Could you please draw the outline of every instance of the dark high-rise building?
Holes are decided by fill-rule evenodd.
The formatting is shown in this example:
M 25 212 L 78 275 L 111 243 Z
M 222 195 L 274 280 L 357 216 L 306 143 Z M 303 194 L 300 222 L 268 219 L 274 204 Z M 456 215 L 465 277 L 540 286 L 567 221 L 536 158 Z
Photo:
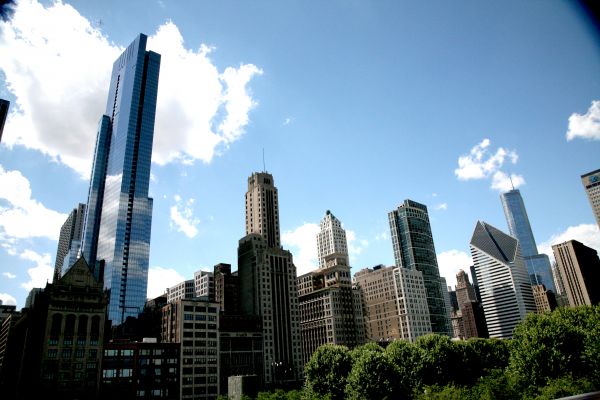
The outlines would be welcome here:
M 0 99 L 0 143 L 1 141 L 4 127 L 5 123 L 7 117 L 10 104 L 10 102 L 6 100 L 2 99 Z
M 303 375 L 303 371 L 299 323 L 300 319 L 295 267 L 291 253 L 280 246 L 279 215 L 276 188 L 271 174 L 263 172 L 252 174 L 248 181 L 248 190 L 246 194 L 246 236 L 239 241 L 238 252 L 238 273 L 240 285 L 240 302 L 241 314 L 249 316 L 259 316 L 262 320 L 263 346 L 263 381 L 267 387 L 285 386 L 300 381 Z
M 230 264 L 220 263 L 215 265 L 213 274 L 214 280 L 214 284 L 215 302 L 219 303 L 221 312 L 222 314 L 235 315 L 239 314 L 239 279 L 236 271 L 232 274 Z
M 575 240 L 571 240 L 566 242 L 558 244 L 552 246 L 561 280 L 563 282 L 569 305 L 573 307 L 583 305 L 595 305 L 600 303 L 600 262 L 597 251 Z
M 81 247 L 81 242 L 86 205 L 81 203 L 75 208 L 74 208 L 61 228 L 58 244 L 54 271 L 53 282 L 57 281 L 74 263 L 77 259 L 77 254 Z
M 421 272 L 423 276 L 431 322 L 431 328 L 434 333 L 452 336 L 452 329 L 444 297 L 447 290 L 440 277 L 432 234 L 426 205 L 407 199 L 399 207 L 388 214 L 396 266 Z
M 160 55 L 146 50 L 147 37 L 141 33 L 114 63 L 109 91 L 106 112 L 100 121 L 88 196 L 88 210 L 86 218 L 84 236 L 84 256 L 95 269 L 97 264 L 103 264 L 103 271 L 95 270 L 96 277 L 103 273 L 104 284 L 109 293 L 109 318 L 114 326 L 120 324 L 129 316 L 136 317 L 142 310 L 146 299 L 152 210 L 153 201 L 148 195 L 153 137 L 160 63 Z
M 542 284 L 551 291 L 555 291 L 555 287 L 549 259 L 547 255 L 538 253 L 537 247 L 522 197 L 518 189 L 514 189 L 500 195 L 510 235 L 518 239 L 522 257 L 528 271 L 531 284 L 536 285 Z

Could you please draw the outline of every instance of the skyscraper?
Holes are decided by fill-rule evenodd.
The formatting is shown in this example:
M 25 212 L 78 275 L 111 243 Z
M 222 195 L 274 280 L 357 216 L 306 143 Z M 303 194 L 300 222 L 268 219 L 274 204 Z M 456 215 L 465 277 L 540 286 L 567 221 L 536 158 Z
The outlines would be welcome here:
M 542 284 L 548 289 L 554 292 L 555 288 L 550 262 L 547 255 L 538 253 L 537 247 L 522 197 L 518 189 L 514 189 L 500 195 L 509 230 L 510 235 L 518 239 L 522 257 L 527 269 L 532 286 Z
M 489 335 L 493 338 L 511 338 L 516 325 L 525 318 L 527 313 L 537 311 L 526 269 L 521 257 L 517 239 L 504 233 L 484 222 L 478 220 L 470 243 L 471 253 L 473 260 Z
M 317 245 L 319 264 L 319 268 L 324 268 L 326 264 L 325 257 L 336 253 L 346 257 L 346 265 L 349 265 L 346 233 L 344 229 L 343 229 L 340 221 L 327 209 L 325 217 L 320 221 L 320 230 L 317 236 Z
M 276 387 L 285 383 L 296 382 L 302 379 L 301 342 L 299 324 L 300 319 L 296 278 L 296 270 L 291 253 L 280 246 L 279 218 L 277 192 L 272 175 L 265 172 L 252 174 L 248 179 L 248 190 L 246 194 L 246 236 L 240 239 L 238 247 L 238 272 L 240 287 L 240 307 L 243 315 L 260 317 L 262 323 L 263 345 L 263 382 L 269 387 Z
M 351 348 L 365 340 L 361 335 L 362 329 L 356 325 L 363 322 L 356 320 L 354 313 L 354 294 L 352 288 L 351 269 L 348 263 L 347 245 L 345 232 L 337 218 L 328 210 L 321 223 L 321 230 L 317 235 L 317 244 L 319 255 L 319 269 L 312 271 L 297 278 L 300 315 L 300 326 L 304 363 L 308 362 L 314 351 L 322 344 L 334 344 L 345 345 Z
M 396 266 L 419 271 L 423 274 L 423 279 L 427 296 L 427 300 L 431 322 L 431 329 L 435 333 L 452 336 L 452 329 L 444 297 L 444 293 L 447 289 L 440 278 L 435 249 L 426 205 L 407 199 L 399 207 L 388 214 Z
M 600 228 L 600 169 L 593 171 L 588 173 L 581 176 L 582 182 L 586 191 L 591 207 L 597 223 Z
M 597 251 L 575 240 L 571 240 L 566 242 L 554 245 L 552 247 L 557 264 L 557 268 L 560 275 L 560 280 L 564 283 L 564 287 L 569 305 L 573 307 L 583 305 L 595 305 L 600 303 L 600 262 Z
M 77 208 L 74 208 L 61 228 L 57 249 L 53 281 L 54 282 L 61 278 L 69 267 L 74 264 L 77 258 L 77 253 L 81 247 L 81 243 L 84 217 L 86 208 L 85 204 L 80 203 Z
M 149 181 L 160 62 L 160 55 L 146 50 L 147 37 L 141 33 L 114 63 L 109 91 L 106 112 L 100 121 L 88 196 L 88 210 L 85 223 L 84 256 L 94 268 L 96 277 L 102 273 L 96 268 L 96 260 L 104 264 L 103 279 L 105 287 L 109 292 L 109 318 L 114 326 L 120 324 L 129 316 L 136 317 L 142 310 L 146 299 L 152 208 L 153 200 L 148 197 Z

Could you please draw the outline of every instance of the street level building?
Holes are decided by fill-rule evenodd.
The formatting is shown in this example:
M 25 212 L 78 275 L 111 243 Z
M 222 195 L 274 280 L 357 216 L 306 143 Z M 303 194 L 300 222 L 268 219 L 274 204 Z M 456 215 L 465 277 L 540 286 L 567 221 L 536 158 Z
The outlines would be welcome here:
M 470 246 L 488 330 L 490 338 L 511 338 L 515 327 L 520 322 L 525 319 L 527 313 L 536 311 L 535 303 L 526 268 L 521 258 L 518 240 L 507 234 L 482 221 L 478 221 L 475 227 Z
M 569 305 L 573 307 L 583 305 L 594 305 L 600 303 L 600 262 L 597 251 L 575 240 L 571 240 L 566 242 L 558 244 L 552 246 L 561 280 L 563 282 Z
M 428 213 L 426 205 L 407 199 L 399 207 L 388 214 L 395 260 L 397 267 L 404 268 L 421 272 L 426 291 L 432 330 L 435 333 L 451 336 L 452 332 L 449 314 L 445 300 L 446 285 L 441 282 Z
M 372 268 L 363 269 L 354 275 L 354 283 L 360 290 L 362 295 L 366 335 L 369 340 L 385 343 L 400 339 L 414 341 L 420 336 L 432 332 L 428 310 L 426 293 L 421 271 L 379 265 Z
M 180 365 L 180 345 L 176 343 L 159 343 L 154 339 L 147 339 L 141 342 L 112 342 L 105 345 L 102 363 L 102 375 L 100 389 L 100 398 L 117 400 L 118 399 L 179 399 L 180 391 L 179 385 Z
M 146 299 L 153 200 L 148 195 L 160 62 L 160 55 L 146 50 L 147 35 L 140 34 L 125 50 L 113 65 L 106 110 L 99 124 L 89 189 L 83 241 L 83 255 L 93 268 L 96 276 L 102 277 L 109 294 L 109 319 L 113 325 L 120 325 L 130 316 L 135 318 L 142 311 Z
M 192 299 L 180 299 L 166 305 L 162 308 L 162 332 L 161 336 L 162 342 L 181 343 L 180 358 L 180 399 L 214 399 L 218 396 L 219 374 L 219 342 L 218 338 L 219 326 L 219 313 L 218 304 L 197 298 Z

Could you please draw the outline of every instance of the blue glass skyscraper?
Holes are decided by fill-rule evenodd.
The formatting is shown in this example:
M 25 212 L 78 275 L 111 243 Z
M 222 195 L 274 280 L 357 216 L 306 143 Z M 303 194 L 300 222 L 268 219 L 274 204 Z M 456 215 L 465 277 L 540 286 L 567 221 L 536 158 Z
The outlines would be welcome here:
M 160 61 L 160 55 L 146 50 L 147 37 L 141 33 L 127 48 L 115 62 L 113 66 L 106 111 L 99 124 L 93 167 L 91 176 L 84 236 L 83 254 L 90 265 L 95 266 L 96 277 L 102 274 L 97 265 L 103 265 L 103 279 L 105 288 L 109 291 L 109 317 L 113 325 L 121 324 L 129 316 L 137 317 L 142 310 L 146 299 L 153 200 L 148 197 L 151 161 Z
M 531 284 L 536 285 L 543 284 L 546 288 L 555 292 L 555 287 L 552 275 L 550 263 L 548 256 L 544 254 L 539 254 L 522 197 L 518 189 L 514 189 L 500 195 L 510 235 L 518 240 L 522 256 L 527 268 L 530 278 Z

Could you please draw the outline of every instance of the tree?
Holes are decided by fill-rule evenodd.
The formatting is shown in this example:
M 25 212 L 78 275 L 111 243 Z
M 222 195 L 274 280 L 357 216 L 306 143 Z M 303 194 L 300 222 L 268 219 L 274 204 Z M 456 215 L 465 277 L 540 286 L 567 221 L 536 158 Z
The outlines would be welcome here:
M 533 391 L 539 388 L 545 386 L 548 379 L 554 379 L 570 373 L 576 378 L 585 376 L 586 364 L 584 355 L 586 334 L 583 328 L 584 322 L 577 318 L 578 311 L 566 310 L 560 310 L 545 314 L 529 314 L 525 320 L 515 328 L 512 341 L 508 371 L 519 389 Z
M 418 348 L 422 350 L 419 369 L 419 379 L 422 384 L 427 386 L 432 385 L 438 385 L 443 386 L 456 381 L 457 375 L 462 372 L 461 358 L 449 337 L 436 334 L 430 334 L 419 337 L 415 343 Z
M 325 396 L 329 395 L 332 400 L 344 399 L 344 391 L 346 384 L 346 379 L 352 368 L 352 360 L 349 349 L 345 346 L 333 345 L 323 345 L 316 350 L 305 367 L 306 385 L 308 390 L 320 396 Z
M 411 391 L 421 386 L 421 373 L 420 369 L 422 365 L 421 360 L 423 356 L 423 351 L 414 344 L 404 340 L 396 340 L 387 346 L 385 353 L 396 368 L 398 373 L 398 378 L 402 387 L 410 389 Z
M 361 354 L 355 356 L 352 369 L 347 379 L 346 392 L 346 398 L 355 400 L 386 399 L 404 399 L 409 398 L 410 391 L 406 388 L 402 388 L 399 381 L 396 367 L 383 351 L 368 350 L 363 350 Z

